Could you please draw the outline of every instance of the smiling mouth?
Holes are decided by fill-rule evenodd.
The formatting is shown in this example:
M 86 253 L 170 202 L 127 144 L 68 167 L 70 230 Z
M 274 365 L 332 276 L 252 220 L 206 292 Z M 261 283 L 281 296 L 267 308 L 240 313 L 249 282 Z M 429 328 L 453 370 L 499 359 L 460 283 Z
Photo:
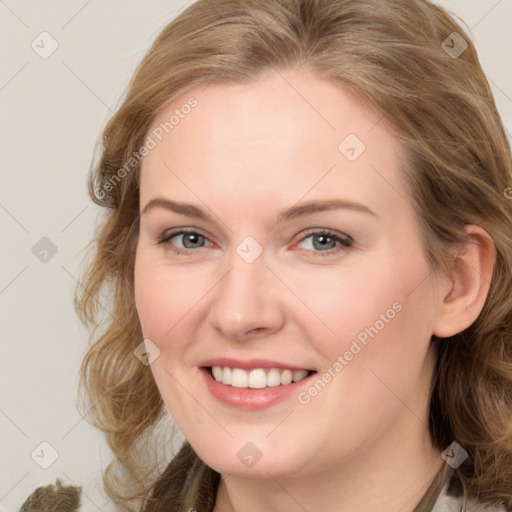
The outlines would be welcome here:
M 299 382 L 317 371 L 311 370 L 294 370 L 278 368 L 256 368 L 248 370 L 240 368 L 234 368 L 226 366 L 212 366 L 206 368 L 209 372 L 211 377 L 216 381 L 227 386 L 238 388 L 257 389 L 262 389 L 270 387 L 286 386 L 290 384 Z

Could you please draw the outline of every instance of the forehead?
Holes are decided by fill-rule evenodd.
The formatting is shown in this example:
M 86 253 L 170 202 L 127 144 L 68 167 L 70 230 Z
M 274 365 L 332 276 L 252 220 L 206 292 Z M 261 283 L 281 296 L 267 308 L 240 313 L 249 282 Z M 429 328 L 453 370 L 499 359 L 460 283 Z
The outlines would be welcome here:
M 404 159 L 403 149 L 383 121 L 382 117 L 338 85 L 306 74 L 290 71 L 286 73 L 273 72 L 256 81 L 244 84 L 218 83 L 197 87 L 182 95 L 159 112 L 148 133 L 156 144 L 143 161 L 141 179 L 141 204 L 156 195 L 166 195 L 185 200 L 196 200 L 200 196 L 221 204 L 228 198 L 233 207 L 254 206 L 263 200 L 284 206 L 305 199 L 336 197 L 355 200 L 372 200 L 374 210 L 387 208 L 401 196 L 402 202 L 405 195 L 399 181 L 399 171 Z

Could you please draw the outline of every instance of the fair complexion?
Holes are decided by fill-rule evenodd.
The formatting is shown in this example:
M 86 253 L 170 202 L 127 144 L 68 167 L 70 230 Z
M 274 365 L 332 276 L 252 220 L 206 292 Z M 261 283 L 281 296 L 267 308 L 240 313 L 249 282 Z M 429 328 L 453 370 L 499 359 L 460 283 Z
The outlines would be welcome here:
M 473 323 L 484 304 L 493 263 L 492 243 L 486 232 L 477 226 L 467 227 L 474 242 L 463 249 L 451 275 L 438 275 L 429 268 L 422 248 L 418 222 L 399 176 L 405 153 L 381 118 L 338 86 L 303 72 L 288 70 L 280 74 L 271 72 L 251 84 L 213 84 L 193 89 L 160 111 L 151 128 L 165 121 L 193 95 L 199 104 L 145 156 L 141 171 L 140 192 L 141 217 L 135 268 L 136 304 L 144 336 L 161 350 L 151 369 L 167 409 L 198 455 L 222 476 L 215 512 L 291 511 L 326 512 L 411 512 L 444 462 L 431 443 L 427 428 L 430 381 L 434 362 L 429 344 L 432 335 L 451 336 Z M 258 409 L 220 401 L 205 382 L 211 378 L 201 366 L 207 359 L 224 357 L 244 361 L 262 359 L 318 372 L 295 386 L 284 399 Z M 282 211 L 311 202 L 341 200 L 358 205 L 280 217 Z M 337 147 L 351 133 L 365 143 L 367 149 L 352 162 Z M 251 236 L 264 251 L 250 263 L 236 251 L 246 238 Z M 348 361 L 345 355 L 358 335 L 376 324 L 378 332 Z M 193 205 L 207 214 L 202 218 L 164 207 L 155 198 Z M 331 379 L 307 404 L 298 401 L 330 367 Z M 261 456 L 255 464 L 243 463 L 247 454 Z M 345 361 L 340 371 L 332 371 L 339 356 Z M 253 255 L 256 246 L 242 244 L 242 249 Z M 394 303 L 401 306 L 389 320 Z

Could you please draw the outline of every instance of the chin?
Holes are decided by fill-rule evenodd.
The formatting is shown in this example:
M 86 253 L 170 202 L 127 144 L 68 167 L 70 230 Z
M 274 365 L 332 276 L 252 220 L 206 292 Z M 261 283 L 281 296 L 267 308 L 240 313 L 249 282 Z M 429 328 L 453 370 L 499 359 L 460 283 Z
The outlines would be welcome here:
M 200 458 L 210 467 L 219 473 L 228 475 L 231 477 L 264 479 L 290 477 L 303 475 L 305 470 L 311 468 L 311 460 L 306 457 L 297 457 L 303 447 L 303 443 L 298 442 L 294 451 L 287 447 L 288 454 L 268 442 L 235 441 L 231 439 L 226 443 L 219 442 L 219 448 L 213 451 L 211 445 L 205 447 L 192 445 Z

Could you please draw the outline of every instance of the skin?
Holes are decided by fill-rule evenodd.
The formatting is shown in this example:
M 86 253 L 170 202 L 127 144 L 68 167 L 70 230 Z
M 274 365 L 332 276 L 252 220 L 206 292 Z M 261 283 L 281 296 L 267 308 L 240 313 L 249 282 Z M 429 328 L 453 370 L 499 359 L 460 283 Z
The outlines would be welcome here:
M 429 390 L 433 359 L 429 344 L 432 335 L 449 336 L 469 326 L 478 316 L 487 294 L 494 258 L 492 242 L 486 232 L 477 226 L 467 226 L 476 243 L 464 248 L 451 275 L 436 275 L 428 266 L 421 244 L 418 221 L 399 177 L 405 153 L 381 117 L 336 85 L 302 71 L 287 70 L 280 74 L 270 72 L 250 84 L 212 84 L 191 90 L 164 108 L 152 124 L 155 128 L 193 95 L 199 103 L 145 158 L 141 169 L 140 196 L 141 211 L 155 196 L 190 203 L 204 209 L 214 220 L 201 220 L 156 207 L 142 213 L 135 265 L 136 305 L 144 335 L 160 349 L 160 355 L 150 366 L 167 409 L 200 457 L 222 475 L 215 512 L 298 511 L 412 511 L 445 461 L 432 445 L 427 429 Z M 197 370 L 202 360 L 213 357 L 266 358 L 324 371 L 350 348 L 352 341 L 398 301 L 403 309 L 305 406 L 295 396 L 261 411 L 246 411 L 220 403 L 210 394 Z M 324 199 L 343 199 L 366 205 L 375 215 L 351 209 L 324 211 L 277 222 L 279 211 L 297 204 Z M 325 256 L 319 240 L 305 230 L 326 229 L 355 240 L 352 248 L 330 243 L 336 252 Z M 337 148 L 348 134 L 357 134 L 367 149 L 352 163 Z M 263 253 L 250 265 L 236 253 L 236 247 L 249 235 L 263 247 Z M 249 441 L 261 452 L 261 459 L 250 468 L 241 463 L 236 453 Z M 177 228 L 192 228 L 206 239 L 190 239 L 179 235 L 160 245 L 157 238 Z M 185 241 L 192 247 L 187 254 L 176 254 L 172 248 L 183 249 Z

